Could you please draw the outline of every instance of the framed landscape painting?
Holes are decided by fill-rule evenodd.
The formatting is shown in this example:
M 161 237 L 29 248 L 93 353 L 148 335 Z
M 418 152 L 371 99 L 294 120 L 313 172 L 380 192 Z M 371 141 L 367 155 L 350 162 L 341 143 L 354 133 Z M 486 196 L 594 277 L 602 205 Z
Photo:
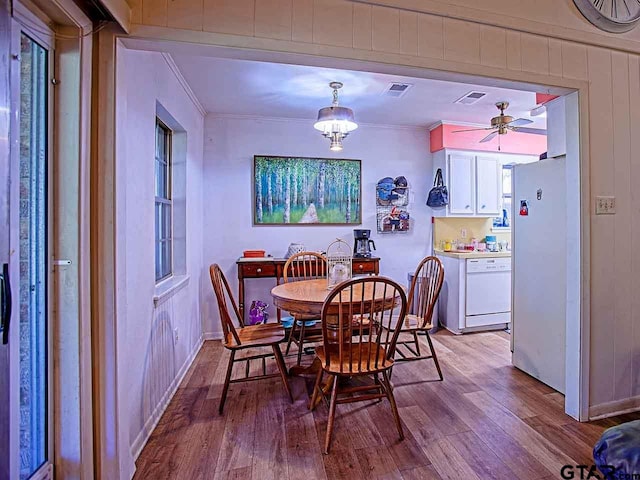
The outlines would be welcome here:
M 254 159 L 253 198 L 253 225 L 361 225 L 361 160 L 294 157 L 260 156 L 256 155 Z

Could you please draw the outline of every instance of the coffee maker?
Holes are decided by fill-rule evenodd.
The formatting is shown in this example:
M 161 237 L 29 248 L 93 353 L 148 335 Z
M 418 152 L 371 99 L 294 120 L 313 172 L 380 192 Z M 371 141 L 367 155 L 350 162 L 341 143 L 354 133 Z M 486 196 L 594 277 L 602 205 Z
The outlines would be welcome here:
M 354 229 L 354 247 L 353 256 L 362 258 L 365 257 L 371 257 L 371 246 L 375 251 L 376 249 L 374 241 L 370 239 L 370 230 L 366 229 Z

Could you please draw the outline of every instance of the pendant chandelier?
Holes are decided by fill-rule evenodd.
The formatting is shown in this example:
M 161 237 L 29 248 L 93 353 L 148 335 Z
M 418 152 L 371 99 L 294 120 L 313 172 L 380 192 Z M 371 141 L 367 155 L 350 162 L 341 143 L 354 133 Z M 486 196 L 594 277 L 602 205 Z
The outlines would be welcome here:
M 330 140 L 330 151 L 342 151 L 343 148 L 342 141 L 351 131 L 356 130 L 358 126 L 354 118 L 354 114 L 352 110 L 338 105 L 338 90 L 344 85 L 340 82 L 332 82 L 328 85 L 333 89 L 333 101 L 330 107 L 321 108 L 318 113 L 317 120 L 313 127 L 320 131 L 324 136 Z

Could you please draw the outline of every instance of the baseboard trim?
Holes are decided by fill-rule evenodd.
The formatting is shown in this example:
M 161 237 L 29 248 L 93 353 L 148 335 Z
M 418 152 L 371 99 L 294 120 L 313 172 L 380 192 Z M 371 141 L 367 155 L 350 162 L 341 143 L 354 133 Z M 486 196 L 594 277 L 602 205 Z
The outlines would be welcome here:
M 134 462 L 134 470 L 131 474 L 131 478 L 135 472 L 135 462 L 146 444 L 151 434 L 157 425 L 160 419 L 192 364 L 201 348 L 205 340 L 204 334 L 198 340 L 173 381 L 154 410 L 145 423 L 142 429 L 134 441 L 131 447 L 131 451 Z
M 222 340 L 223 336 L 221 332 L 214 331 L 216 332 L 205 332 L 203 335 L 203 339 L 206 340 Z
M 629 398 L 605 403 L 599 405 L 591 406 L 589 410 L 589 420 L 596 420 L 609 417 L 628 413 L 640 410 L 640 396 L 637 396 Z

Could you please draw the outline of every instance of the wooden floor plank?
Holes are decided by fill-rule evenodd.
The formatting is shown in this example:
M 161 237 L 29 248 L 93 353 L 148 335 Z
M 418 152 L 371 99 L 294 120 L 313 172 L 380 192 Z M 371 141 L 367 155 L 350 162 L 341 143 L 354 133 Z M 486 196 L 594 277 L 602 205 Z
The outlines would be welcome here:
M 549 441 L 564 452 L 578 464 L 585 465 L 593 465 L 594 461 L 592 453 L 592 445 L 588 445 L 562 428 L 562 426 L 545 424 L 534 427 L 535 430 Z
M 420 467 L 403 471 L 402 476 L 403 480 L 442 480 L 440 476 L 432 465 L 428 465 L 430 466 Z
M 488 447 L 491 452 L 496 455 L 514 472 L 516 477 L 523 480 L 532 480 L 548 474 L 548 470 L 519 444 L 517 440 L 508 435 L 500 426 L 486 416 L 479 408 L 463 395 L 443 384 L 437 391 L 440 397 L 451 406 L 454 411 Z
M 533 480 L 559 478 L 560 467 L 565 464 L 591 463 L 591 449 L 605 428 L 640 417 L 638 413 L 582 424 L 563 414 L 564 396 L 510 365 L 509 338 L 505 332 L 487 332 L 457 336 L 442 331 L 432 336 L 445 378 L 443 382 L 438 381 L 433 361 L 408 362 L 395 365 L 392 380 L 405 435 L 405 440 L 400 442 L 387 400 L 338 405 L 333 441 L 330 455 L 322 455 L 328 408 L 322 402 L 313 413 L 306 408 L 313 377 L 292 377 L 290 381 L 295 402 L 290 404 L 279 378 L 236 384 L 230 387 L 224 415 L 217 413 L 229 355 L 219 342 L 206 341 L 136 462 L 136 479 L 268 479 L 279 478 L 292 480 L 393 478 L 431 480 L 470 478 Z M 238 364 L 234 378 L 244 375 L 243 364 Z M 256 373 L 261 367 L 261 363 L 251 362 L 251 372 Z M 269 360 L 267 367 L 270 372 L 276 372 L 274 362 Z M 297 357 L 290 356 L 285 360 L 291 365 Z M 303 361 L 310 362 L 313 358 L 305 354 Z
M 444 438 L 444 434 L 419 405 L 415 405 L 408 407 L 399 407 L 399 414 L 404 424 L 412 435 L 412 436 L 420 446 L 427 446 L 439 439 Z M 426 457 L 429 457 L 428 452 Z
M 286 438 L 284 414 L 284 405 L 289 399 L 284 393 L 281 380 L 277 378 L 262 381 L 263 388 L 257 398 L 255 425 L 252 471 L 252 480 L 288 480 Z
M 333 446 L 330 455 L 323 455 L 323 461 L 328 479 L 345 480 L 359 480 L 368 478 L 361 469 L 359 460 L 355 450 L 349 447 L 340 446 L 340 447 Z
M 308 410 L 306 398 L 296 397 L 294 404 L 287 404 L 284 409 L 284 421 L 286 441 L 287 463 L 288 475 L 290 480 L 308 480 L 314 478 L 325 478 L 326 475 L 322 458 L 321 447 L 316 430 L 313 413 Z
M 512 437 L 517 439 L 524 448 L 549 470 L 549 474 L 559 472 L 564 465 L 573 464 L 576 462 L 541 435 L 504 407 L 500 405 L 492 404 L 490 396 L 484 393 L 477 392 L 464 395 L 468 398 L 491 419 L 505 430 L 513 433 Z
M 379 447 L 359 449 L 355 452 L 360 464 L 361 469 L 366 478 L 371 479 L 389 479 L 402 480 L 401 474 L 396 465 L 396 464 L 386 446 L 379 446 Z
M 465 432 L 458 434 L 447 437 L 447 438 L 466 462 L 474 471 L 479 478 L 491 478 L 497 480 L 512 480 L 518 476 L 506 465 L 499 458 L 474 432 Z
M 390 406 L 388 402 L 384 401 L 371 405 L 367 410 L 395 463 L 399 471 L 416 468 L 429 465 L 430 461 L 414 437 L 405 424 L 403 428 L 405 438 L 401 442 L 396 428 L 394 428 Z
M 229 394 L 231 398 L 225 406 L 225 413 L 226 419 L 223 437 L 218 457 L 216 471 L 225 472 L 252 466 L 252 459 L 255 446 L 254 439 L 257 397 L 257 392 L 252 384 L 237 384 L 231 386 Z
M 442 479 L 457 480 L 463 479 L 468 480 L 478 480 L 479 478 L 475 473 L 473 469 L 458 452 L 448 438 L 442 438 L 437 440 L 427 447 L 424 447 L 432 462 L 433 466 Z
M 251 479 L 252 469 L 249 465 L 249 467 L 243 467 L 227 471 L 216 472 L 215 477 L 214 475 L 213 480 L 245 480 L 250 477 Z

